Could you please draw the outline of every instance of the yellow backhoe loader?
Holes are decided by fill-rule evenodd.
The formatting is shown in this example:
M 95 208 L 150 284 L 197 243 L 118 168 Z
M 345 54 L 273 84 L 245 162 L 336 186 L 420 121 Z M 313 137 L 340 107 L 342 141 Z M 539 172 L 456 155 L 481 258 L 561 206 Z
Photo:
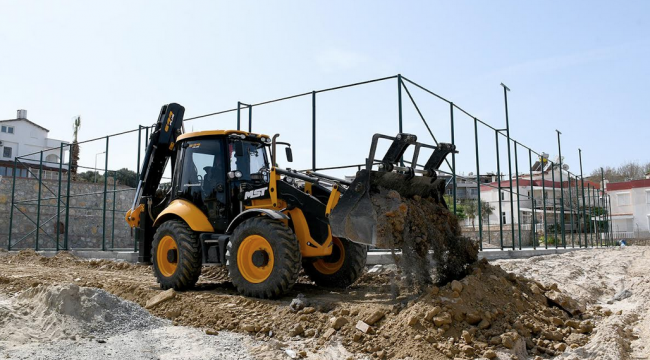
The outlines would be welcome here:
M 139 262 L 153 263 L 153 272 L 162 289 L 184 290 L 194 286 L 200 275 L 203 264 L 224 264 L 236 289 L 244 295 L 262 298 L 279 297 L 293 286 L 301 269 L 320 287 L 348 287 L 360 276 L 365 265 L 368 245 L 382 244 L 376 232 L 376 217 L 371 202 L 372 196 L 381 188 L 394 189 L 405 196 L 434 197 L 444 204 L 442 197 L 443 181 L 436 178 L 436 170 L 453 147 L 449 145 L 434 147 L 418 143 L 414 135 L 400 134 L 396 137 L 374 135 L 366 169 L 360 170 L 353 182 L 314 172 L 300 172 L 276 167 L 277 145 L 285 146 L 287 161 L 292 162 L 291 145 L 276 141 L 278 137 L 233 130 L 220 130 L 183 133 L 184 108 L 178 104 L 163 105 L 150 139 L 132 207 L 124 218 L 135 231 L 135 237 L 139 244 Z M 382 138 L 392 141 L 387 153 L 382 160 L 374 160 L 377 141 Z M 418 152 L 423 146 L 435 149 L 429 160 L 421 169 L 416 167 Z M 406 148 L 415 145 L 412 167 L 398 166 Z M 168 162 L 171 167 L 171 187 L 159 190 L 162 174 Z

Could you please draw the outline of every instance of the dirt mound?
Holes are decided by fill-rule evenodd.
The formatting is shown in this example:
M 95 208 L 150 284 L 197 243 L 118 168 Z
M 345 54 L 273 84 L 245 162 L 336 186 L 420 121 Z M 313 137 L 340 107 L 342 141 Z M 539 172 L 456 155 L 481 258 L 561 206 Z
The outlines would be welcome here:
M 402 256 L 396 256 L 396 262 L 402 269 L 408 284 L 423 287 L 432 283 L 431 268 L 428 256 L 431 249 L 433 252 L 436 281 L 439 285 L 443 285 L 451 281 L 460 279 L 467 274 L 467 266 L 478 260 L 478 245 L 468 238 L 462 237 L 458 219 L 444 205 L 431 198 L 423 198 L 417 195 L 410 198 L 401 197 L 397 191 L 380 189 L 380 194 L 372 196 L 372 202 L 378 215 L 377 222 L 377 238 L 382 240 L 377 243 L 379 247 L 402 250 Z

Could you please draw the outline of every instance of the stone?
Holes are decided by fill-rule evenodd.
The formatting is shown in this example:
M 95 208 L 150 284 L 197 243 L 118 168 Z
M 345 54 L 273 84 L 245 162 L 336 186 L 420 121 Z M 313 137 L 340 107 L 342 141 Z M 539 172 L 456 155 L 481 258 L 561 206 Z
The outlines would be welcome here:
M 591 332 L 593 329 L 593 325 L 590 324 L 592 323 L 587 322 L 583 322 L 579 327 L 577 330 L 578 333 L 591 333 Z
M 463 284 L 460 282 L 456 280 L 453 280 L 451 284 L 451 288 L 453 292 L 454 291 L 460 294 L 461 293 L 463 288 Z
M 353 336 L 353 341 L 356 342 L 362 342 L 363 336 L 363 335 L 359 333 L 355 333 Z
M 578 315 L 585 312 L 585 308 L 579 303 L 565 294 L 561 293 L 558 291 L 548 291 L 545 295 L 552 305 L 554 304 L 560 307 L 572 315 Z
M 612 315 L 612 311 L 609 309 L 605 309 L 603 312 L 604 315 L 606 316 L 610 316 Z
M 471 325 L 475 325 L 481 322 L 482 318 L 480 314 L 476 311 L 471 311 L 467 313 L 465 319 L 466 322 Z
M 247 332 L 251 332 L 249 333 L 255 332 L 255 326 L 251 324 L 246 324 L 242 326 L 242 329 Z
M 299 311 L 303 309 L 307 306 L 307 303 L 304 295 L 302 294 L 298 294 L 296 298 L 292 299 L 291 303 L 290 303 L 289 307 L 295 312 Z
M 532 293 L 537 295 L 542 294 L 542 291 L 537 284 L 532 284 L 530 287 Z
M 430 288 L 430 294 L 433 295 L 437 295 L 439 292 L 439 288 L 436 286 L 434 286 Z
M 332 317 L 330 320 L 330 325 L 332 329 L 338 330 L 350 321 L 345 317 L 341 316 L 339 317 Z
M 434 324 L 439 327 L 447 324 L 451 324 L 452 323 L 452 319 L 450 314 L 445 312 L 440 315 L 433 318 Z
M 337 331 L 332 328 L 330 328 L 323 334 L 323 338 L 326 340 L 329 340 L 333 334 Z
M 509 334 L 504 334 L 502 335 L 501 336 L 501 342 L 503 346 L 509 349 L 511 349 L 514 347 L 515 341 Z
M 213 329 L 206 329 L 205 332 L 207 335 L 218 335 L 218 331 L 217 331 Z
M 564 325 L 564 324 L 563 320 L 557 317 L 552 317 L 551 320 L 552 324 L 556 326 L 560 326 Z
M 413 316 L 410 316 L 407 320 L 407 322 L 409 326 L 415 326 L 418 322 L 418 321 L 417 317 Z
M 497 345 L 501 344 L 502 340 L 503 339 L 499 336 L 495 336 L 491 338 L 489 342 L 492 345 Z
M 373 325 L 379 321 L 384 318 L 385 314 L 386 313 L 380 310 L 378 310 L 364 320 L 365 323 L 372 326 Z
M 464 339 L 467 344 L 471 344 L 472 342 L 472 336 L 468 331 L 464 330 L 463 329 L 461 337 Z
M 414 336 L 414 340 L 418 341 L 422 339 L 423 337 L 423 336 L 419 334 Z
M 316 310 L 316 308 L 312 307 L 306 307 L 302 310 L 303 314 L 311 314 L 315 312 Z
M 563 336 L 561 332 L 557 331 L 545 331 L 541 333 L 543 337 L 549 340 L 557 341 L 561 341 L 563 340 Z
M 466 356 L 469 357 L 473 357 L 475 350 L 472 346 L 468 345 L 462 345 L 460 348 L 461 352 Z
M 356 325 L 356 329 L 357 329 L 365 334 L 370 334 L 374 333 L 374 331 L 372 327 L 363 321 L 359 320 Z
M 491 359 L 496 358 L 497 355 L 495 351 L 493 350 L 486 350 L 483 354 L 484 357 L 488 359 Z
M 297 324 L 290 330 L 289 334 L 292 338 L 293 337 L 300 335 L 304 333 L 304 329 L 302 325 L 301 324 Z
M 555 345 L 554 348 L 556 351 L 563 352 L 566 350 L 567 346 L 565 343 L 559 343 Z
M 486 319 L 482 319 L 478 325 L 478 328 L 483 330 L 489 328 L 491 326 L 490 322 Z
M 425 320 L 429 321 L 433 321 L 431 320 L 442 311 L 441 307 L 437 306 L 426 312 L 425 316 Z
M 171 309 L 166 312 L 165 315 L 168 318 L 173 319 L 181 315 L 181 310 L 179 309 Z
M 579 328 L 580 324 L 578 321 L 574 320 L 567 320 L 565 323 L 565 325 L 572 328 L 577 329 Z
M 177 293 L 174 289 L 168 289 L 154 296 L 148 300 L 145 306 L 146 309 L 150 309 L 164 302 L 172 299 L 175 298 Z
M 304 336 L 310 338 L 315 336 L 316 334 L 316 330 L 312 329 L 308 329 L 304 331 Z
M 615 301 L 620 301 L 629 297 L 632 296 L 632 292 L 630 290 L 626 289 L 625 289 L 615 294 L 615 295 L 613 299 Z

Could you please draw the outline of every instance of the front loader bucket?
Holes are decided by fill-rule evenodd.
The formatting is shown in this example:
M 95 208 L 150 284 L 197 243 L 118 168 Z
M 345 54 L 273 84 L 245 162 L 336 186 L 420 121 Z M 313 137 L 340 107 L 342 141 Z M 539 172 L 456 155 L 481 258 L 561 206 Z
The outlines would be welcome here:
M 447 206 L 443 198 L 446 180 L 437 178 L 436 172 L 448 153 L 455 151 L 455 146 L 448 144 L 440 144 L 435 147 L 417 143 L 415 135 L 399 134 L 395 138 L 377 134 L 373 138 L 370 154 L 367 163 L 367 168 L 360 170 L 331 213 L 329 220 L 333 236 L 349 239 L 355 242 L 374 246 L 378 248 L 393 248 L 395 235 L 390 233 L 396 230 L 395 222 L 401 217 L 397 212 L 405 213 L 407 209 L 404 202 L 422 201 L 433 202 L 441 206 L 446 210 Z M 394 141 L 380 163 L 379 171 L 372 170 L 377 142 L 381 138 Z M 435 149 L 426 165 L 417 168 L 417 156 L 421 147 Z M 397 162 L 403 162 L 403 153 L 409 145 L 415 145 L 414 157 L 410 167 L 397 166 Z M 388 219 L 393 223 L 386 225 Z
M 383 214 L 377 212 L 391 207 L 392 204 L 385 204 L 386 201 L 394 200 L 394 205 L 399 205 L 402 198 L 413 198 L 417 196 L 423 199 L 431 199 L 446 207 L 443 197 L 445 186 L 445 180 L 421 176 L 410 176 L 394 172 L 369 171 L 364 169 L 359 171 L 354 181 L 343 195 L 330 215 L 330 225 L 334 236 L 348 239 L 355 242 L 374 246 L 380 248 L 388 248 L 392 247 L 389 236 L 377 221 Z M 400 196 L 394 196 L 395 192 Z

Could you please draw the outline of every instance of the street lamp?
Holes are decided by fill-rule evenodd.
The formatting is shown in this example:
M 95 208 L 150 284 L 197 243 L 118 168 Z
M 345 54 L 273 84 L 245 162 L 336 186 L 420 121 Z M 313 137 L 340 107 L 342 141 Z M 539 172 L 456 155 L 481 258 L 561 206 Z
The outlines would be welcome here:
M 103 152 L 97 153 L 95 158 L 94 175 L 94 182 L 97 183 L 97 156 L 106 153 L 104 150 Z

